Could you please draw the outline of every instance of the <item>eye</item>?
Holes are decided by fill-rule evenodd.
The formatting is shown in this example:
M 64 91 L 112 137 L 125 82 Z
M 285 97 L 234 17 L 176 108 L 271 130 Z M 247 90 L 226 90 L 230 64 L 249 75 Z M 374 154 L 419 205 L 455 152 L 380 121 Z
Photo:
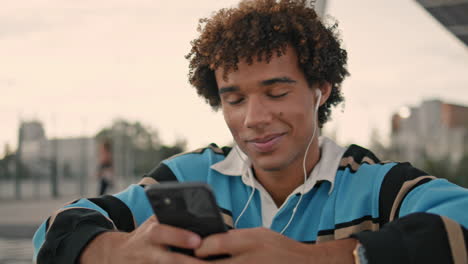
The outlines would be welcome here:
M 272 98 L 280 98 L 285 96 L 290 92 L 283 92 L 285 93 L 275 94 L 269 94 L 268 96 Z
M 228 104 L 229 103 L 231 105 L 235 105 L 240 103 L 242 102 L 244 98 L 240 98 L 236 100 L 226 100 Z
M 231 105 L 236 105 L 240 103 L 244 100 L 244 96 L 242 96 L 238 94 L 230 94 L 223 97 L 222 98 L 223 101 Z

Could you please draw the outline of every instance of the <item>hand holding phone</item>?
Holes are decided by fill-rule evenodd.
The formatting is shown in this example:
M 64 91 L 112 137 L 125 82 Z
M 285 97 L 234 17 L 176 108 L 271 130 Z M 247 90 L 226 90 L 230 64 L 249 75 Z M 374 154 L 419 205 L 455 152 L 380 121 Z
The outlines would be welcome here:
M 198 234 L 203 238 L 215 233 L 226 232 L 227 228 L 224 222 L 211 190 L 207 184 L 201 183 L 164 183 L 162 184 L 156 184 L 147 186 L 145 190 L 154 212 L 159 222 L 165 224 L 189 230 Z M 171 248 L 171 250 L 193 256 L 193 250 L 177 248 Z M 217 259 L 227 256 L 214 256 L 207 259 Z

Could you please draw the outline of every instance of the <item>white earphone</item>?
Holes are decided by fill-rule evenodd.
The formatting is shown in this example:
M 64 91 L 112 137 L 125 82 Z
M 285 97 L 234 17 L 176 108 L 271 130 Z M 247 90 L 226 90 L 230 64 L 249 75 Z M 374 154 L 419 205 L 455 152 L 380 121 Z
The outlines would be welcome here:
M 319 107 L 322 94 L 320 89 L 316 89 L 316 93 L 317 99 L 315 106 L 314 119 L 314 125 L 313 132 L 312 136 L 309 141 L 304 155 L 303 164 L 304 182 L 302 188 L 302 192 L 300 193 L 300 197 L 296 205 L 293 210 L 293 212 L 289 220 L 282 230 L 281 230 L 280 234 L 283 234 L 289 226 L 292 221 L 301 202 L 305 191 L 305 187 L 307 179 L 306 160 L 309 149 L 314 138 L 316 133 L 317 128 L 318 110 Z
M 322 94 L 320 89 L 316 89 L 316 95 L 318 98 L 317 97 L 316 108 L 316 112 L 319 106 L 320 106 L 320 102 Z
M 293 210 L 293 212 L 288 222 L 283 228 L 279 234 L 283 234 L 289 226 L 293 219 L 296 213 L 297 209 L 300 204 L 302 200 L 303 195 L 305 191 L 305 185 L 307 178 L 306 164 L 305 164 L 308 151 L 313 140 L 315 136 L 317 128 L 318 111 L 322 94 L 320 89 L 316 89 L 316 93 L 317 99 L 315 106 L 314 119 L 314 128 L 312 136 L 309 142 L 304 156 L 303 163 L 304 181 L 302 191 L 300 194 L 300 197 L 296 205 Z M 237 218 L 234 223 L 234 227 L 236 228 L 239 221 L 244 214 L 248 206 L 252 200 L 255 190 L 253 176 L 250 177 L 250 183 L 252 187 L 251 193 L 243 209 Z M 239 149 L 238 151 L 238 146 L 234 146 L 239 156 L 245 164 L 246 160 L 241 156 Z

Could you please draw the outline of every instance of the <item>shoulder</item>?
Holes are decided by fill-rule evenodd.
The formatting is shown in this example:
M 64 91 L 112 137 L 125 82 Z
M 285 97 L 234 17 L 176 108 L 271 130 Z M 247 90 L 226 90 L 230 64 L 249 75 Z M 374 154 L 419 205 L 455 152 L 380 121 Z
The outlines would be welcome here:
M 146 177 L 150 177 L 159 182 L 164 181 L 175 181 L 198 180 L 203 180 L 202 176 L 206 175 L 212 165 L 225 159 L 232 147 L 218 147 L 216 144 L 212 143 L 206 147 L 205 147 L 175 155 L 163 161 L 146 175 Z
M 354 196 L 363 196 L 372 203 L 373 210 L 378 212 L 380 224 L 388 223 L 398 215 L 398 209 L 408 193 L 412 192 L 416 188 L 436 179 L 425 172 L 413 166 L 408 162 L 404 162 L 382 161 L 378 158 L 369 150 L 356 145 L 351 145 L 345 152 L 343 156 L 338 170 L 341 177 L 341 184 L 346 187 L 343 189 Z
M 415 167 L 410 162 L 396 162 L 388 161 L 382 162 L 370 151 L 364 148 L 353 145 L 344 153 L 340 169 L 344 170 L 348 169 L 352 173 L 359 177 L 364 178 L 363 181 L 359 181 L 365 188 L 369 188 L 373 190 L 375 200 L 378 200 L 380 220 L 384 223 L 391 221 L 398 216 L 398 212 L 401 204 L 408 194 L 417 188 L 437 179 L 433 176 Z
M 339 164 L 336 178 L 337 186 L 341 186 L 341 190 L 351 195 L 361 195 L 366 196 L 366 200 L 370 194 L 373 199 L 378 199 L 378 195 L 380 187 L 386 175 L 397 163 L 391 162 L 381 162 L 379 158 L 374 153 L 367 149 L 357 145 L 350 145 L 344 153 Z
M 360 177 L 379 178 L 378 181 L 382 187 L 386 189 L 398 189 L 406 182 L 415 180 L 428 175 L 427 173 L 413 166 L 408 162 L 381 161 L 374 153 L 367 149 L 357 145 L 351 145 L 345 152 L 340 163 L 339 169 L 346 172 L 359 175 Z M 385 193 L 385 190 L 380 190 Z
M 342 156 L 338 169 L 344 171 L 348 171 L 351 173 L 355 173 L 357 172 L 362 173 L 370 169 L 372 170 L 376 169 L 381 166 L 388 163 L 393 163 L 386 161 L 382 162 L 374 153 L 367 149 L 354 144 L 349 146 Z
M 408 162 L 397 162 L 388 160 L 382 161 L 371 151 L 363 147 L 354 144 L 350 145 L 343 155 L 340 164 L 339 169 L 342 170 L 349 169 L 352 173 L 359 172 L 364 172 L 367 170 L 372 169 L 370 170 L 378 169 L 386 166 L 389 170 L 383 175 L 388 176 L 394 180 L 398 178 L 402 180 L 410 180 L 418 177 L 424 175 L 428 174 L 413 166 Z
M 218 145 L 214 143 L 212 143 L 207 146 L 190 151 L 177 154 L 165 160 L 164 162 L 170 162 L 185 158 L 203 159 L 203 157 L 212 156 L 220 156 L 224 157 L 228 155 L 231 149 L 231 147 L 223 146 L 225 147 L 218 147 Z

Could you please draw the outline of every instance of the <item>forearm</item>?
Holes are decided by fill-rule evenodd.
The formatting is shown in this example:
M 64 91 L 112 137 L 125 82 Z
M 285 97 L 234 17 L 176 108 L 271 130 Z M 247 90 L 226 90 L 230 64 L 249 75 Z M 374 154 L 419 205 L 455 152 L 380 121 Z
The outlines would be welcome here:
M 316 263 L 331 264 L 354 264 L 353 250 L 354 250 L 358 242 L 355 238 L 349 238 L 347 239 L 337 240 L 328 242 L 311 245 L 307 245 L 310 249 L 309 259 L 308 259 L 307 263 L 311 263 L 318 264 Z
M 76 263 L 84 248 L 95 238 L 103 232 L 121 230 L 119 231 L 132 232 L 137 224 L 142 222 L 153 213 L 146 202 L 141 200 L 142 196 L 145 200 L 143 189 L 139 186 L 134 186 L 116 196 L 102 196 L 98 198 L 82 199 L 70 204 L 59 210 L 45 223 L 38 230 L 34 238 L 35 254 L 35 259 L 39 264 L 48 263 L 57 263 L 56 261 L 64 261 L 58 263 Z M 139 206 L 136 216 L 132 214 L 130 207 L 126 204 L 137 205 Z
M 128 236 L 128 233 L 120 232 L 104 232 L 95 237 L 84 249 L 79 259 L 79 264 L 91 264 L 98 263 L 105 264 L 110 263 L 109 258 L 117 249 L 118 251 L 117 244 Z

